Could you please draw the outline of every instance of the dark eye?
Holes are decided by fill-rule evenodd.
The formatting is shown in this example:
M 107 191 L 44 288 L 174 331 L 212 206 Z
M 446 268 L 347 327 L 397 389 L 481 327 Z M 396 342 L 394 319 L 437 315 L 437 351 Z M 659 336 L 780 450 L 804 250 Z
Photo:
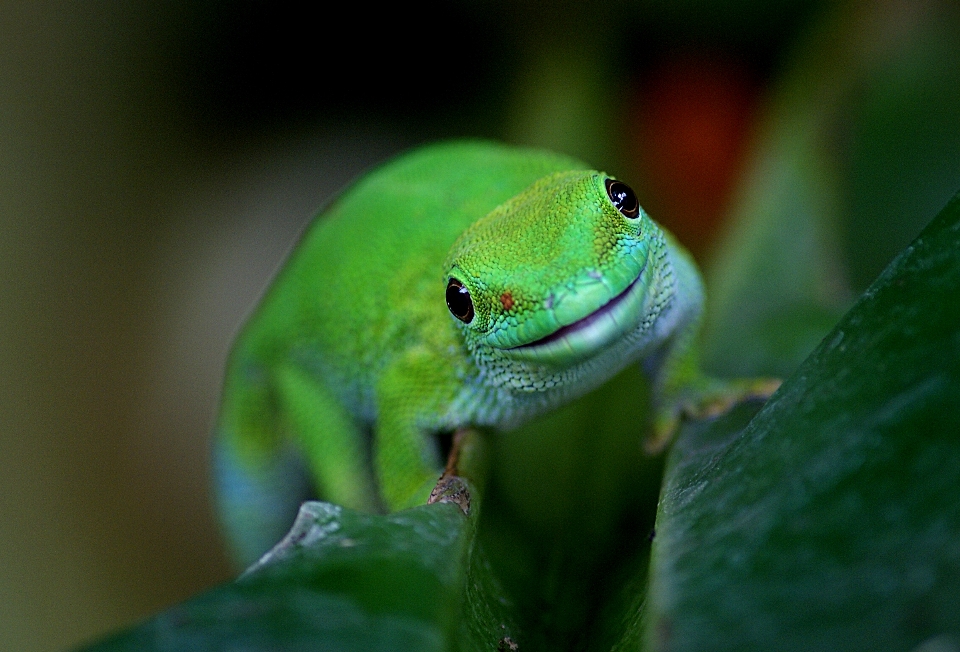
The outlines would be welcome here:
M 606 191 L 611 201 L 621 214 L 628 218 L 636 218 L 639 213 L 639 202 L 633 190 L 626 184 L 620 181 L 613 179 L 607 179 L 605 182 Z
M 456 318 L 465 323 L 469 323 L 473 320 L 474 314 L 474 309 L 471 297 L 469 291 L 460 281 L 455 278 L 450 278 L 446 291 L 446 303 L 450 311 Z

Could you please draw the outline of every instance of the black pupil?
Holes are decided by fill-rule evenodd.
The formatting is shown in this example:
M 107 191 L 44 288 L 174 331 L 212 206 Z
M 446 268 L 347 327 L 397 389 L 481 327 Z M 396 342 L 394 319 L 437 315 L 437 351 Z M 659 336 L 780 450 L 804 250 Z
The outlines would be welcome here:
M 608 179 L 605 184 L 609 198 L 616 208 L 625 216 L 629 218 L 635 218 L 639 213 L 639 203 L 635 194 L 631 188 L 626 184 L 620 181 Z
M 449 310 L 456 318 L 466 323 L 472 321 L 474 314 L 474 310 L 471 297 L 468 290 L 461 282 L 454 278 L 451 278 L 446 289 L 446 302 Z

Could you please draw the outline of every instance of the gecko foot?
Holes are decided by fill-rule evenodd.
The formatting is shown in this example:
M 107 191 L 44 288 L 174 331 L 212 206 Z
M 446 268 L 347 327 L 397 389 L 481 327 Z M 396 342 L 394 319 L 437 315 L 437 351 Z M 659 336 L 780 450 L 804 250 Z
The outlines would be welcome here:
M 452 446 L 444 471 L 431 492 L 427 504 L 451 502 L 459 506 L 465 515 L 469 515 L 471 499 L 469 489 L 466 481 L 458 475 L 458 466 L 462 449 L 469 430 L 461 429 L 454 432 Z
M 465 515 L 469 515 L 470 511 L 471 501 L 470 493 L 467 484 L 461 477 L 453 475 L 449 476 L 445 473 L 438 481 L 431 493 L 429 498 L 426 504 L 443 503 L 453 503 L 457 505 Z
M 783 382 L 779 379 L 767 378 L 724 381 L 709 380 L 699 387 L 685 392 L 675 400 L 669 401 L 656 413 L 651 434 L 644 442 L 644 451 L 652 455 L 661 452 L 676 434 L 683 419 L 700 420 L 714 418 L 725 414 L 740 403 L 751 400 L 767 400 Z

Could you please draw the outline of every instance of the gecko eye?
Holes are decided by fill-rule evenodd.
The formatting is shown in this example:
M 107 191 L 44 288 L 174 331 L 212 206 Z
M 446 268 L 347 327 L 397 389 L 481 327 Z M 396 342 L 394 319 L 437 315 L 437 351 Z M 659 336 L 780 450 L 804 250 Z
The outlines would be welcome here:
M 448 308 L 454 317 L 465 323 L 469 324 L 473 320 L 474 314 L 474 308 L 470 294 L 467 288 L 457 278 L 450 278 L 446 291 L 446 303 Z
M 632 219 L 637 217 L 639 213 L 639 202 L 633 190 L 626 184 L 620 181 L 613 179 L 607 179 L 605 182 L 606 191 L 611 201 L 621 214 L 628 218 Z

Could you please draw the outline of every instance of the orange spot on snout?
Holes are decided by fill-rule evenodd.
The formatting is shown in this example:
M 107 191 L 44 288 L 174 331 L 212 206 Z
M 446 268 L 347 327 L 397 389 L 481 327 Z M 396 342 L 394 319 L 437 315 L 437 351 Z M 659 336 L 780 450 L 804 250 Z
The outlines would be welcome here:
M 504 309 L 508 311 L 512 308 L 514 304 L 514 300 L 510 291 L 505 291 L 500 297 L 500 301 Z

